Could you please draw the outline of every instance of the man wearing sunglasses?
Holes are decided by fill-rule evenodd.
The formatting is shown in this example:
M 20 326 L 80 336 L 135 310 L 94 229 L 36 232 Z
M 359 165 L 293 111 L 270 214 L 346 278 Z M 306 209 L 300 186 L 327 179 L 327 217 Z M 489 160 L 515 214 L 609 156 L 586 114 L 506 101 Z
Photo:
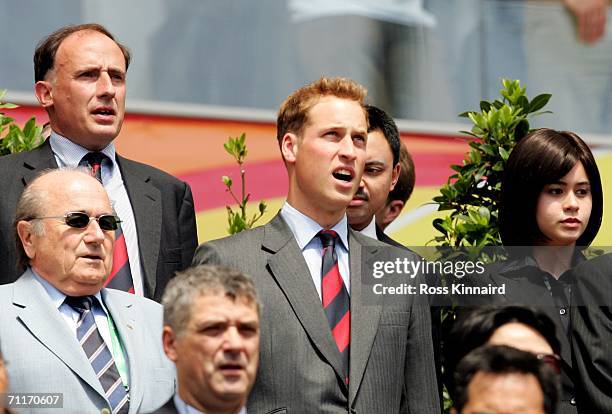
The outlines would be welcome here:
M 159 301 L 165 286 L 176 270 L 181 270 L 190 264 L 197 242 L 194 207 L 191 191 L 187 184 L 155 168 L 126 159 L 117 154 L 113 141 L 120 133 L 125 111 L 126 74 L 130 61 L 130 53 L 102 26 L 94 24 L 63 27 L 42 40 L 36 49 L 34 57 L 36 97 L 49 116 L 51 135 L 41 147 L 31 151 L 0 158 L 0 195 L 0 284 L 14 281 L 24 270 L 15 267 L 15 252 L 10 229 L 16 203 L 25 183 L 30 182 L 37 173 L 48 168 L 84 166 L 91 167 L 106 189 L 114 207 L 123 220 L 117 233 L 114 266 L 107 281 L 109 287 L 132 292 Z
M 17 236 L 19 260 L 27 269 L 15 283 L 0 286 L 0 337 L 10 380 L 9 393 L 49 393 L 62 399 L 53 403 L 67 413 L 111 412 L 116 413 L 148 412 L 162 405 L 174 392 L 174 371 L 161 346 L 162 306 L 150 300 L 116 290 L 103 288 L 111 271 L 116 232 L 119 222 L 102 185 L 86 171 L 61 169 L 45 172 L 27 186 L 18 202 L 14 226 Z

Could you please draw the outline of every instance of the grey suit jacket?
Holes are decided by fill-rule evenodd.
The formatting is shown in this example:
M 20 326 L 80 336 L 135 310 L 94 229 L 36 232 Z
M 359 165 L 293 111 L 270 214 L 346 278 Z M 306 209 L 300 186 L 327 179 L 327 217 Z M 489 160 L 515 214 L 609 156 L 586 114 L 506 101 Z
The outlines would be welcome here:
M 283 219 L 278 214 L 271 222 L 264 226 L 223 239 L 205 243 L 199 247 L 194 258 L 194 264 L 221 264 L 239 269 L 252 276 L 263 303 L 259 367 L 256 382 L 248 400 L 247 413 L 398 413 L 404 403 L 411 413 L 439 413 L 440 409 L 437 397 L 429 311 L 427 303 L 415 304 L 413 297 L 407 297 L 405 302 L 391 304 L 382 299 L 379 303 L 365 304 L 361 276 L 362 250 L 364 260 L 377 249 L 361 249 L 365 246 L 394 249 L 379 242 L 349 230 L 349 253 L 351 285 L 351 337 L 349 387 L 343 380 L 340 355 L 333 340 L 329 326 L 303 256 L 292 233 Z
M 0 286 L 0 344 L 7 366 L 11 393 L 63 393 L 63 409 L 25 410 L 18 412 L 73 413 L 78 414 L 99 412 L 108 405 L 102 387 L 75 336 L 51 301 L 43 286 L 35 280 L 32 272 L 28 269 L 14 284 Z M 159 407 L 173 395 L 175 379 L 174 365 L 168 360 L 163 351 L 161 341 L 162 319 L 162 306 L 150 300 L 112 289 L 103 289 L 101 295 L 118 331 L 128 361 L 130 394 L 130 413 L 148 412 Z
M 150 166 L 126 159 L 117 154 L 117 160 L 135 217 L 141 261 L 144 270 L 143 281 L 145 296 L 159 302 L 165 286 L 175 271 L 183 269 L 190 265 L 197 242 L 194 205 L 189 185 L 162 171 Z M 43 170 L 58 167 L 47 139 L 42 146 L 32 151 L 0 157 L 0 257 L 0 284 L 10 283 L 16 280 L 22 272 L 15 265 L 16 258 L 15 237 L 12 224 L 15 216 L 16 205 L 25 185 Z

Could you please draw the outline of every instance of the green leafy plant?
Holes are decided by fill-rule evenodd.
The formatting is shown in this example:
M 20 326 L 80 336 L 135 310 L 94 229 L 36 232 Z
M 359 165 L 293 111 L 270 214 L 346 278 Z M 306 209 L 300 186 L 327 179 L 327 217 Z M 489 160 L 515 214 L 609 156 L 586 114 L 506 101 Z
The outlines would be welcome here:
M 498 211 L 502 176 L 505 164 L 515 144 L 530 131 L 529 118 L 550 111 L 540 111 L 549 101 L 551 94 L 540 94 L 530 101 L 525 94 L 526 90 L 518 80 L 502 79 L 501 97 L 491 102 L 487 101 L 480 101 L 480 111 L 468 111 L 458 115 L 470 119 L 473 124 L 471 131 L 460 131 L 468 135 L 470 149 L 462 164 L 450 166 L 455 172 L 440 190 L 440 195 L 432 200 L 438 204 L 438 211 L 449 210 L 450 214 L 444 218 L 438 218 L 433 221 L 433 227 L 442 234 L 434 238 L 435 243 L 442 246 L 471 246 L 480 247 L 501 244 L 498 225 Z
M 230 193 L 232 197 L 238 205 L 238 211 L 234 211 L 231 206 L 226 206 L 228 217 L 228 230 L 229 234 L 235 234 L 244 230 L 249 229 L 262 217 L 265 212 L 267 207 L 265 201 L 260 201 L 258 207 L 258 213 L 253 214 L 251 218 L 247 218 L 246 208 L 251 194 L 246 192 L 246 173 L 244 165 L 247 154 L 246 139 L 246 134 L 242 133 L 239 137 L 229 137 L 227 141 L 224 145 L 226 152 L 232 156 L 240 167 L 241 187 L 241 198 L 239 199 L 232 190 L 233 180 L 228 176 L 223 176 L 222 181 L 226 187 L 226 191 Z
M 0 156 L 19 152 L 31 150 L 41 145 L 44 141 L 43 133 L 45 126 L 37 126 L 35 117 L 30 118 L 25 124 L 22 130 L 16 123 L 14 119 L 6 115 L 2 110 L 18 108 L 15 104 L 3 102 L 3 98 L 7 90 L 0 90 Z

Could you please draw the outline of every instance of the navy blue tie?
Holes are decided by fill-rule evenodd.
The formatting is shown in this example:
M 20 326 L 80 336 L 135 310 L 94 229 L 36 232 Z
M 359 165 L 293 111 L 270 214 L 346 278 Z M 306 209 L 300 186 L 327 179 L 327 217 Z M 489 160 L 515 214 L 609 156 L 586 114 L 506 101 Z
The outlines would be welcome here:
M 128 414 L 129 408 L 129 398 L 111 353 L 103 339 L 95 323 L 93 312 L 93 307 L 97 306 L 97 299 L 93 296 L 84 296 L 80 297 L 66 297 L 64 302 L 70 306 L 81 315 L 77 323 L 77 338 L 85 353 L 91 365 L 105 392 L 106 398 L 108 399 L 112 413 Z

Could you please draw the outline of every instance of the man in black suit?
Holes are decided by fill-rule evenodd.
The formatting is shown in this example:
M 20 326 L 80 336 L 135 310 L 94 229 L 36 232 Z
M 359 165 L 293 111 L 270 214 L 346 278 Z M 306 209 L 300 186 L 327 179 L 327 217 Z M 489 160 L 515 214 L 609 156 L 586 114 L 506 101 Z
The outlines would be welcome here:
M 361 265 L 375 259 L 377 253 L 388 249 L 416 260 L 415 255 L 394 249 L 351 230 L 346 219 L 346 209 L 359 185 L 366 158 L 367 124 L 364 106 L 365 90 L 353 81 L 342 78 L 322 78 L 293 92 L 281 106 L 277 121 L 277 138 L 288 173 L 289 187 L 287 199 L 279 214 L 266 225 L 225 238 L 205 243 L 199 247 L 194 258 L 194 264 L 219 264 L 238 269 L 252 276 L 263 305 L 261 323 L 260 363 L 256 381 L 247 403 L 247 411 L 254 413 L 349 413 L 440 413 L 436 389 L 429 309 L 421 296 L 407 296 L 405 300 L 396 300 L 384 295 L 371 301 L 371 288 L 361 278 L 368 271 Z
M 90 166 L 105 187 L 122 222 L 116 237 L 114 265 L 108 286 L 132 292 L 159 301 L 165 286 L 175 271 L 185 268 L 191 261 L 197 242 L 193 199 L 188 185 L 153 167 L 123 158 L 116 153 L 113 141 L 120 133 L 125 111 L 126 74 L 131 54 L 102 26 L 95 24 L 62 27 L 41 41 L 35 52 L 35 95 L 42 106 L 47 111 L 52 132 L 50 137 L 41 147 L 29 152 L 0 157 L 0 195 L 0 284 L 15 281 L 24 270 L 16 267 L 15 239 L 12 226 L 16 203 L 25 185 L 44 169 L 79 165 Z

